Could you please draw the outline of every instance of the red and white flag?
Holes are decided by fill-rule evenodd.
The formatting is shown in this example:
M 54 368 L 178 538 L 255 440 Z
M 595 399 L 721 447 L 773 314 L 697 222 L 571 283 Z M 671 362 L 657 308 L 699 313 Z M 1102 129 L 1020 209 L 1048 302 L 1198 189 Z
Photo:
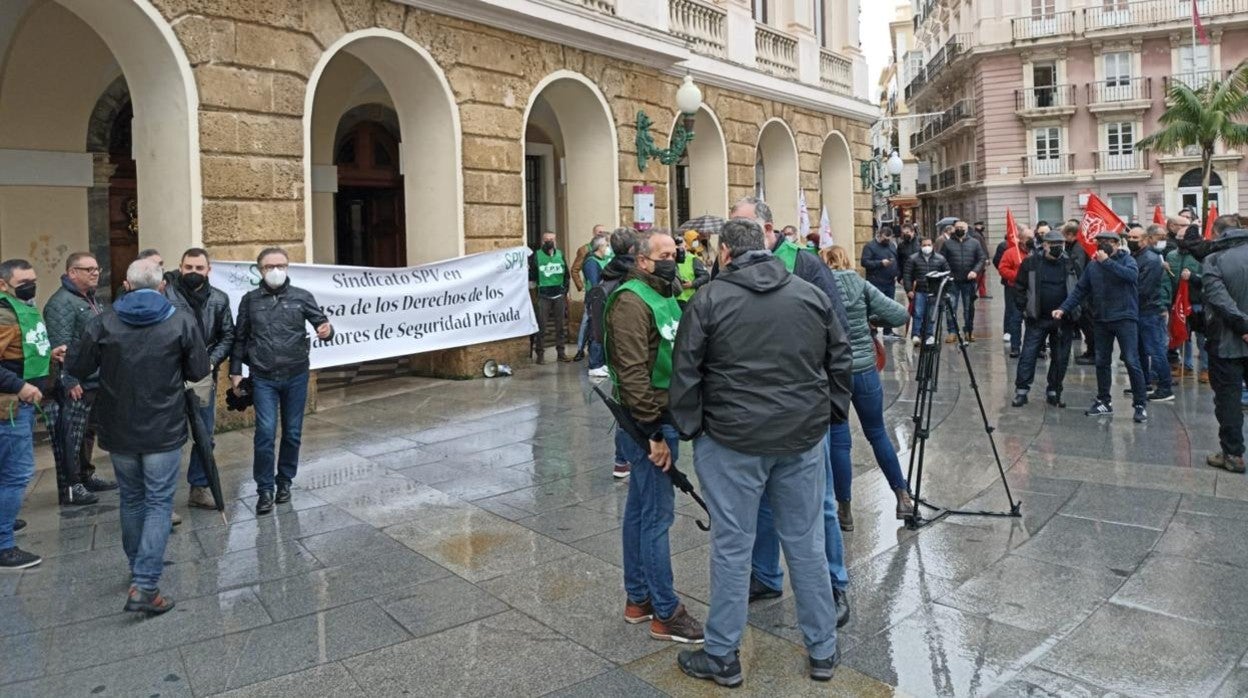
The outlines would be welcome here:
M 1095 256 L 1097 250 L 1096 235 L 1104 231 L 1116 232 L 1120 235 L 1125 231 L 1125 224 L 1112 210 L 1094 194 L 1090 194 L 1086 207 L 1080 230 L 1080 243 L 1090 259 Z
M 1192 20 L 1195 33 L 1199 38 L 1200 42 L 1206 45 L 1210 45 L 1210 41 L 1204 28 L 1200 16 L 1198 6 L 1198 0 L 1191 0 L 1192 4 Z
M 1187 340 L 1189 335 L 1187 319 L 1194 310 L 1190 301 L 1189 284 L 1188 279 L 1180 279 L 1175 298 L 1169 318 L 1169 338 L 1168 349 L 1172 351 L 1182 346 Z

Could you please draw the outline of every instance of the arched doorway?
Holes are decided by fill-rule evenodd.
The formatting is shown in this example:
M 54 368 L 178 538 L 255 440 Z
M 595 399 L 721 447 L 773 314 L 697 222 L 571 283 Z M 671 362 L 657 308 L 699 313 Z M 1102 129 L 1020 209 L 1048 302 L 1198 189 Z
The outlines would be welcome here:
M 772 119 L 765 124 L 761 130 L 757 147 L 756 174 L 756 188 L 772 210 L 776 229 L 786 225 L 798 225 L 798 163 L 796 143 L 789 127 L 780 119 Z
M 704 215 L 726 216 L 728 209 L 727 159 L 726 143 L 717 118 L 707 107 L 703 106 L 694 117 L 694 139 L 689 144 L 684 158 L 678 163 L 671 166 L 669 176 L 671 228 L 676 231 L 680 224 L 692 218 Z M 673 129 L 685 117 L 678 115 L 673 123 Z
M 7 46 L 0 63 L 0 150 L 10 151 L 6 160 L 24 165 L 5 172 L 0 189 L 0 255 L 27 257 L 46 279 L 61 275 L 66 257 L 74 251 L 93 250 L 102 266 L 120 266 L 132 260 L 119 250 L 115 264 L 109 246 L 112 225 L 125 225 L 131 234 L 123 250 L 151 247 L 178 251 L 202 241 L 202 224 L 196 88 L 186 56 L 168 24 L 147 0 L 120 0 L 103 4 L 94 0 L 56 0 L 52 2 L 12 1 L 0 4 L 0 45 Z M 120 82 L 126 98 L 110 104 L 106 119 L 100 120 L 99 102 Z M 128 196 L 109 203 L 115 177 L 118 191 L 128 187 Z M 55 284 L 41 284 L 40 302 L 55 289 Z
M 527 243 L 535 249 L 543 231 L 556 232 L 561 249 L 569 250 L 588 241 L 594 225 L 614 226 L 619 214 L 618 148 L 616 130 L 607 102 L 595 85 L 582 75 L 569 71 L 559 71 L 542 80 L 535 88 L 525 114 L 524 154 L 525 158 L 524 201 Z
M 1178 188 L 1180 208 L 1191 208 L 1199 216 L 1203 215 L 1204 208 L 1203 193 L 1203 174 L 1201 168 L 1194 168 L 1184 173 L 1179 179 Z M 1209 185 L 1209 206 L 1217 205 L 1220 209 L 1223 187 L 1223 181 L 1217 172 L 1211 170 Z
M 312 73 L 305 102 L 305 181 L 310 257 L 314 262 L 383 266 L 404 266 L 453 258 L 463 254 L 461 145 L 458 111 L 443 72 L 423 48 L 404 35 L 387 30 L 371 29 L 350 33 L 328 48 Z
M 853 186 L 854 172 L 848 144 L 843 135 L 838 132 L 834 132 L 826 137 L 822 150 L 820 164 L 821 205 L 827 208 L 833 241 L 851 250 L 857 247 L 854 224 L 854 191 Z
M 379 105 L 370 105 L 344 114 L 336 141 L 334 165 L 337 169 L 338 191 L 335 196 L 335 262 L 342 265 L 385 267 L 405 266 L 407 259 L 406 247 L 403 178 L 399 168 L 399 141 L 396 127 L 388 126 L 387 122 L 397 124 L 397 114 Z M 377 111 L 382 119 L 362 118 L 358 111 Z

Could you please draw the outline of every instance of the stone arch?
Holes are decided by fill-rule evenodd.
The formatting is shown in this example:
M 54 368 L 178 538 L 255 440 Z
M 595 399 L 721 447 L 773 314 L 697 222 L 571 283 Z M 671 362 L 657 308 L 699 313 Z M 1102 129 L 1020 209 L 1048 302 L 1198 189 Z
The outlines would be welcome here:
M 784 120 L 773 118 L 766 122 L 760 130 L 757 151 L 763 177 L 763 196 L 773 213 L 776 229 L 786 225 L 796 225 L 798 220 L 799 180 L 797 145 L 792 131 Z M 756 177 L 760 169 L 756 168 Z
M 619 216 L 620 201 L 618 155 L 618 137 L 610 106 L 598 86 L 582 74 L 567 70 L 559 70 L 548 75 L 535 85 L 524 113 L 522 146 L 527 164 L 530 148 L 527 136 L 535 110 L 546 111 L 553 116 L 553 124 L 544 124 L 547 129 L 556 129 L 560 148 L 556 152 L 555 162 L 562 163 L 557 181 L 563 182 L 563 225 L 556 231 L 562 248 L 568 250 L 589 236 L 593 226 L 599 224 L 613 228 Z M 524 220 L 528 221 L 528 189 L 522 200 Z
M 727 216 L 729 206 L 727 146 L 723 130 L 718 118 L 712 109 L 704 103 L 695 116 L 694 130 L 695 138 L 689 144 L 686 155 L 689 181 L 688 185 L 690 217 L 705 215 Z M 676 181 L 677 168 L 672 168 L 669 179 L 669 191 L 674 192 L 683 184 Z M 678 113 L 672 123 L 671 133 L 685 116 Z M 685 221 L 673 220 L 673 227 Z
M 373 28 L 347 33 L 326 49 L 310 75 L 304 105 L 304 130 L 305 220 L 309 222 L 305 234 L 309 259 L 318 262 L 333 261 L 333 193 L 337 188 L 333 165 L 334 142 L 341 117 L 360 105 L 351 101 L 350 95 L 330 94 L 335 86 L 321 84 L 332 62 L 344 55 L 360 62 L 377 77 L 397 116 L 400 133 L 400 157 L 403 168 L 412 170 L 404 178 L 406 257 L 409 265 L 462 256 L 464 249 L 462 149 L 459 111 L 445 74 L 429 52 L 405 35 L 389 30 Z
M 848 143 L 843 134 L 838 131 L 833 131 L 825 138 L 820 159 L 820 182 L 821 204 L 827 208 L 833 238 L 836 243 L 850 249 L 856 248 L 854 220 L 855 216 L 853 182 L 854 178 L 853 163 Z
M 88 248 L 88 193 L 95 183 L 88 148 L 98 139 L 91 122 L 96 111 L 98 96 L 116 88 L 119 75 L 128 87 L 133 110 L 133 154 L 138 178 L 144 182 L 137 192 L 138 232 L 143 246 L 179 251 L 202 241 L 202 198 L 199 155 L 198 92 L 186 54 L 170 26 L 148 0 L 121 0 L 105 3 L 94 0 L 57 0 L 41 3 L 15 1 L 0 11 L 6 30 L 0 42 L 6 44 L 0 76 L 0 148 L 20 151 L 24 160 L 38 159 L 40 166 L 5 178 L 10 191 L 0 190 L 0 227 L 4 228 L 3 254 L 29 256 L 42 272 L 55 271 L 70 251 Z

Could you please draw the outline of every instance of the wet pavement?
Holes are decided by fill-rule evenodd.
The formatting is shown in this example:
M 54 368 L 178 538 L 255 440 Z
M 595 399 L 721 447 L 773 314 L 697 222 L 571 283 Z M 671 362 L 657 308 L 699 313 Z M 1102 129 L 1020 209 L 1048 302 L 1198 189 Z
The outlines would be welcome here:
M 168 615 L 144 620 L 121 612 L 127 581 L 115 492 L 86 508 L 59 510 L 47 448 L 38 451 L 40 471 L 27 501 L 18 545 L 46 556 L 41 568 L 0 577 L 0 696 L 186 695 L 679 696 L 717 693 L 713 686 L 683 677 L 675 666 L 677 647 L 649 639 L 645 627 L 623 624 L 619 526 L 627 485 L 611 479 L 612 439 L 606 411 L 590 393 L 583 365 L 551 364 L 507 378 L 458 382 L 410 378 L 322 394 L 320 411 L 305 421 L 303 458 L 292 502 L 257 520 L 250 474 L 250 431 L 218 435 L 217 452 L 229 497 L 227 526 L 216 512 L 186 509 L 184 486 L 176 504 L 186 522 L 171 536 L 162 588 L 179 602 Z M 1217 442 L 1210 391 L 1190 377 L 1177 386 L 1177 402 L 1151 406 L 1147 425 L 1133 425 L 1129 413 L 1094 419 L 1081 415 L 1095 393 L 1092 367 L 1071 366 L 1063 410 L 1044 406 L 1040 388 L 1026 408 L 1011 408 L 1013 368 L 997 330 L 969 350 L 1022 519 L 950 517 L 916 533 L 894 520 L 892 495 L 855 424 L 854 532 L 845 535 L 854 615 L 841 636 L 843 665 L 830 685 L 809 682 L 791 594 L 752 606 L 741 653 L 747 683 L 732 695 L 1238 696 L 1248 694 L 1248 480 L 1202 464 Z M 946 346 L 923 490 L 935 503 L 971 509 L 1005 509 L 1006 501 L 962 359 Z M 707 537 L 694 526 L 695 504 L 678 494 L 679 516 L 670 536 L 676 585 L 692 613 L 704 619 L 709 595 Z M 905 465 L 912 427 L 914 355 L 908 346 L 891 345 L 885 378 L 886 418 Z M 1000 325 L 998 302 L 984 327 Z

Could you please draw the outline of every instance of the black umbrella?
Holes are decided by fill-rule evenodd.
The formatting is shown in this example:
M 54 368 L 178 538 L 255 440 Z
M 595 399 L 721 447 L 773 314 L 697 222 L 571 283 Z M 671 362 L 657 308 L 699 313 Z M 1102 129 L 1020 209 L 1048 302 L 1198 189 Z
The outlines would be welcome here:
M 186 389 L 185 394 L 185 404 L 193 442 L 193 447 L 199 455 L 209 482 L 209 487 L 224 524 L 228 524 L 224 511 L 225 503 L 220 477 L 213 450 L 212 435 L 205 425 L 199 412 L 199 400 L 196 396 L 193 389 Z
M 642 431 L 628 409 L 602 391 L 598 386 L 594 386 L 594 390 L 606 405 L 615 418 L 620 428 L 641 447 L 644 452 L 649 452 L 650 440 Z M 682 492 L 687 494 L 709 515 L 709 511 L 705 502 L 696 491 L 693 485 L 688 478 L 673 462 L 667 472 L 674 486 Z M 695 519 L 697 526 L 704 531 L 709 531 L 709 525 Z
M 712 215 L 703 215 L 690 220 L 680 225 L 678 231 L 681 232 L 692 230 L 701 233 L 705 233 L 709 235 L 719 235 L 726 221 L 725 218 Z

